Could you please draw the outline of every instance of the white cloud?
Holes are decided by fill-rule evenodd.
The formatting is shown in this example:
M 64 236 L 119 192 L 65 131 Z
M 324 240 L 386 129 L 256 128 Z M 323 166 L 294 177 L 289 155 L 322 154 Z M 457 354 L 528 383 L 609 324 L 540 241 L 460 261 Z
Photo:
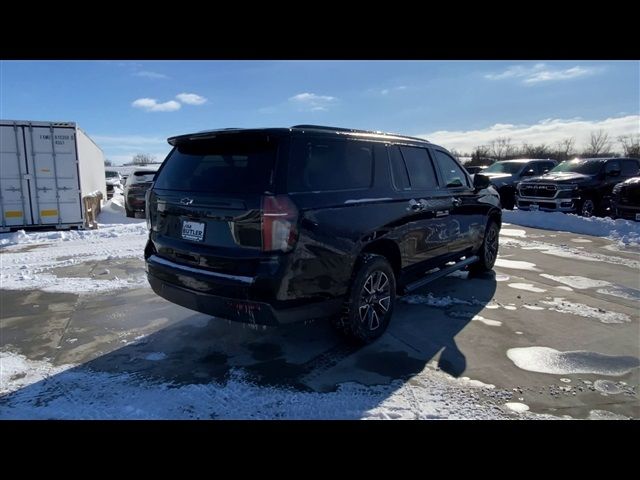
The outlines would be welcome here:
M 568 119 L 546 119 L 531 125 L 523 124 L 517 125 L 499 123 L 484 129 L 463 131 L 437 131 L 419 136 L 449 149 L 455 149 L 462 152 L 470 153 L 474 147 L 487 144 L 500 137 L 509 137 L 513 145 L 530 144 L 541 144 L 552 145 L 557 142 L 568 137 L 574 137 L 576 141 L 575 147 L 579 150 L 585 147 L 589 139 L 590 133 L 601 129 L 608 133 L 611 140 L 615 142 L 620 135 L 640 134 L 640 115 L 627 115 L 600 120 L 584 120 L 580 118 Z
M 133 74 L 135 76 L 150 78 L 153 79 L 166 79 L 170 78 L 168 76 L 164 74 L 151 71 L 138 71 Z
M 106 157 L 117 165 L 129 162 L 137 153 L 146 153 L 155 156 L 159 161 L 164 159 L 171 148 L 167 141 L 167 137 L 157 136 L 133 135 L 124 135 L 90 134 L 91 138 L 98 144 L 105 154 Z
M 324 111 L 328 110 L 328 107 L 335 103 L 337 99 L 336 97 L 324 95 L 319 95 L 312 93 L 300 93 L 289 98 L 290 101 L 298 105 L 301 110 L 312 111 Z
M 181 93 L 176 95 L 176 99 L 185 104 L 192 105 L 200 105 L 204 104 L 207 100 L 206 98 L 196 94 L 192 93 Z
M 158 103 L 156 99 L 148 98 L 140 98 L 131 103 L 134 108 L 140 108 L 152 112 L 156 112 L 163 111 L 161 112 L 175 111 L 180 109 L 181 105 L 179 102 L 172 100 L 162 103 Z
M 532 85 L 550 81 L 570 80 L 595 74 L 601 71 L 601 68 L 591 67 L 576 66 L 564 69 L 560 68 L 554 68 L 544 63 L 539 63 L 531 66 L 517 65 L 511 66 L 499 73 L 491 73 L 484 75 L 488 80 L 520 79 L 523 84 Z
M 366 91 L 368 94 L 381 95 L 385 96 L 395 92 L 401 91 L 407 89 L 407 86 L 401 85 L 399 86 L 393 87 L 380 89 L 378 88 L 373 88 L 369 89 Z
M 151 147 L 164 147 L 167 143 L 166 138 L 155 136 L 133 135 L 104 135 L 98 134 L 90 136 L 101 148 L 106 149 L 133 150 L 145 150 Z

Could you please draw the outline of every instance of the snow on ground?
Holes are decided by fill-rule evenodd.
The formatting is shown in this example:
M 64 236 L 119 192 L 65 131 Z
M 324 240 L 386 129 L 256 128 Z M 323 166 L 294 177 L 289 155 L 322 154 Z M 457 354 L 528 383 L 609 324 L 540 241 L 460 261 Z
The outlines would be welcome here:
M 548 291 L 545 289 L 539 288 L 534 286 L 533 284 L 527 283 L 511 283 L 507 285 L 511 288 L 537 293 L 542 293 Z
M 533 347 L 513 348 L 507 351 L 508 358 L 519 368 L 533 372 L 553 374 L 595 374 L 613 376 L 621 376 L 640 366 L 640 361 L 637 357 L 625 356 L 613 356 L 587 351 L 574 351 L 562 352 L 548 347 L 532 346 Z
M 403 296 L 401 300 L 406 303 L 411 304 L 422 304 L 434 307 L 448 307 L 455 304 L 471 305 L 472 303 L 468 301 L 447 296 L 445 297 L 434 297 L 431 292 L 426 295 L 416 294 Z
M 254 385 L 240 369 L 234 370 L 226 382 L 187 385 L 145 381 L 142 377 L 119 373 L 95 372 L 83 367 L 70 368 L 66 366 L 55 369 L 46 362 L 34 362 L 14 353 L 2 352 L 0 356 L 0 392 L 5 395 L 0 400 L 0 419 L 193 419 L 206 418 L 235 419 L 481 419 L 514 418 L 509 410 L 481 399 L 478 394 L 492 390 L 496 387 L 466 377 L 455 379 L 444 373 L 428 368 L 408 381 L 395 381 L 389 385 L 369 387 L 352 383 L 341 384 L 335 392 L 321 393 Z M 515 418 L 535 418 L 540 416 L 525 414 Z
M 556 276 L 542 273 L 540 276 L 557 282 L 562 283 L 570 287 L 578 289 L 584 289 L 608 286 L 611 285 L 610 282 L 600 280 L 596 280 L 585 277 L 579 276 Z
M 526 231 L 521 229 L 500 228 L 500 234 L 506 236 L 518 237 L 522 238 L 526 237 Z
M 567 245 L 560 245 L 534 240 L 525 240 L 509 237 L 500 237 L 500 245 L 517 248 L 524 250 L 539 250 L 544 254 L 567 258 L 573 260 L 596 262 L 600 261 L 617 265 L 624 265 L 633 268 L 640 269 L 640 262 L 626 258 L 598 253 L 591 249 L 586 249 L 583 247 L 575 247 Z M 498 258 L 495 265 L 507 268 L 518 268 L 536 271 L 539 269 L 532 268 L 516 267 L 520 263 L 527 263 L 508 260 L 502 258 Z
M 550 306 L 549 310 L 555 311 L 561 313 L 567 313 L 587 318 L 594 318 L 602 323 L 609 324 L 615 324 L 631 322 L 631 318 L 627 315 L 622 313 L 607 311 L 599 308 L 595 308 L 584 304 L 567 301 L 561 297 L 556 297 L 551 300 L 542 300 L 541 303 Z
M 126 278 L 102 278 L 58 276 L 53 269 L 83 264 L 85 262 L 134 258 L 142 259 L 148 233 L 144 219 L 128 219 L 124 214 L 124 210 L 119 214 L 121 195 L 116 195 L 114 199 L 106 203 L 98 219 L 100 227 L 95 230 L 46 231 L 24 232 L 24 230 L 0 235 L 0 247 L 2 247 L 0 281 L 1 288 L 10 290 L 39 289 L 51 292 L 76 293 L 109 291 L 124 288 L 137 288 L 147 285 L 144 275 Z M 108 223 L 117 221 L 121 223 Z
M 534 263 L 524 261 L 520 261 L 510 260 L 502 258 L 498 258 L 495 263 L 495 266 L 500 267 L 511 269 L 516 269 L 532 271 L 539 271 Z
M 515 412 L 522 413 L 520 412 L 525 412 L 529 410 L 529 406 L 525 404 L 517 402 L 509 402 L 505 404 L 506 407 Z
M 591 217 L 587 218 L 572 214 L 567 214 L 559 212 L 526 211 L 518 210 L 503 210 L 503 219 L 512 224 L 542 229 L 562 231 L 609 238 L 625 245 L 640 243 L 640 222 L 634 222 L 629 220 Z
M 479 315 L 476 315 L 472 317 L 472 321 L 477 321 L 489 326 L 501 326 L 503 322 L 495 320 L 489 319 L 488 319 Z

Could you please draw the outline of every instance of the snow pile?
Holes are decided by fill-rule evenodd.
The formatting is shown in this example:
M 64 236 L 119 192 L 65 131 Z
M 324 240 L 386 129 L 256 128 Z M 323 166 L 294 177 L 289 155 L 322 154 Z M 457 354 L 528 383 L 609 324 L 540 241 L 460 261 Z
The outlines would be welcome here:
M 321 393 L 262 386 L 252 383 L 241 370 L 233 370 L 225 383 L 185 384 L 150 382 L 132 374 L 97 372 L 81 367 L 69 369 L 65 366 L 53 371 L 46 362 L 34 362 L 10 352 L 0 352 L 0 365 L 10 365 L 7 378 L 23 378 L 7 384 L 3 378 L 3 393 L 15 392 L 0 399 L 0 419 L 223 419 L 495 419 L 514 418 L 512 413 L 490 401 L 480 399 L 479 392 L 490 391 L 495 387 L 465 377 L 458 380 L 443 373 L 428 368 L 407 382 L 396 381 L 388 385 L 371 387 L 350 383 L 340 385 L 335 392 Z
M 567 214 L 559 212 L 526 211 L 518 210 L 503 210 L 503 220 L 517 225 L 550 230 L 555 230 L 608 238 L 615 240 L 625 245 L 634 244 L 640 244 L 640 222 L 634 222 L 629 220 L 591 217 L 587 218 L 572 214 Z
M 124 204 L 124 197 L 120 194 L 116 193 L 102 208 L 101 212 L 98 216 L 98 222 L 100 227 L 112 224 L 141 224 L 146 225 L 146 219 L 132 218 L 126 216 Z

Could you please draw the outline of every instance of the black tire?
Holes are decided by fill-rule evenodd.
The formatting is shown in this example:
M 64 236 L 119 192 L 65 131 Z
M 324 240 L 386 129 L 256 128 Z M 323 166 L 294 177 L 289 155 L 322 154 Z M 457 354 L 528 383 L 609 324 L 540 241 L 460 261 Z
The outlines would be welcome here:
M 588 197 L 582 201 L 580 205 L 579 212 L 580 216 L 587 217 L 591 217 L 596 215 L 598 210 L 598 205 L 596 200 L 592 198 Z
M 342 334 L 360 343 L 371 343 L 384 333 L 390 321 L 396 301 L 396 280 L 393 270 L 385 257 L 372 254 L 363 254 L 358 260 L 352 279 L 351 286 L 343 307 L 341 315 L 333 320 L 334 327 Z
M 126 216 L 131 218 L 134 217 L 134 212 L 129 209 L 125 203 L 125 210 Z
M 487 225 L 483 242 L 478 252 L 479 260 L 478 262 L 474 263 L 469 267 L 469 271 L 473 274 L 478 273 L 483 273 L 491 271 L 493 268 L 498 255 L 499 243 L 499 228 L 497 222 L 490 220 Z

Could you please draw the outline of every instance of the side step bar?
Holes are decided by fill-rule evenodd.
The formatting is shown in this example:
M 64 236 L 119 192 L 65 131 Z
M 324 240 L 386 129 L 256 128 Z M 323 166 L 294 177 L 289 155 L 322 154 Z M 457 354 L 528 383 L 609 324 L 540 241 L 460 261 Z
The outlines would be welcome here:
M 462 268 L 478 261 L 480 257 L 476 256 L 471 256 L 452 265 L 429 274 L 415 281 L 408 284 L 404 287 L 404 292 L 409 293 L 431 282 L 456 271 L 462 269 Z

